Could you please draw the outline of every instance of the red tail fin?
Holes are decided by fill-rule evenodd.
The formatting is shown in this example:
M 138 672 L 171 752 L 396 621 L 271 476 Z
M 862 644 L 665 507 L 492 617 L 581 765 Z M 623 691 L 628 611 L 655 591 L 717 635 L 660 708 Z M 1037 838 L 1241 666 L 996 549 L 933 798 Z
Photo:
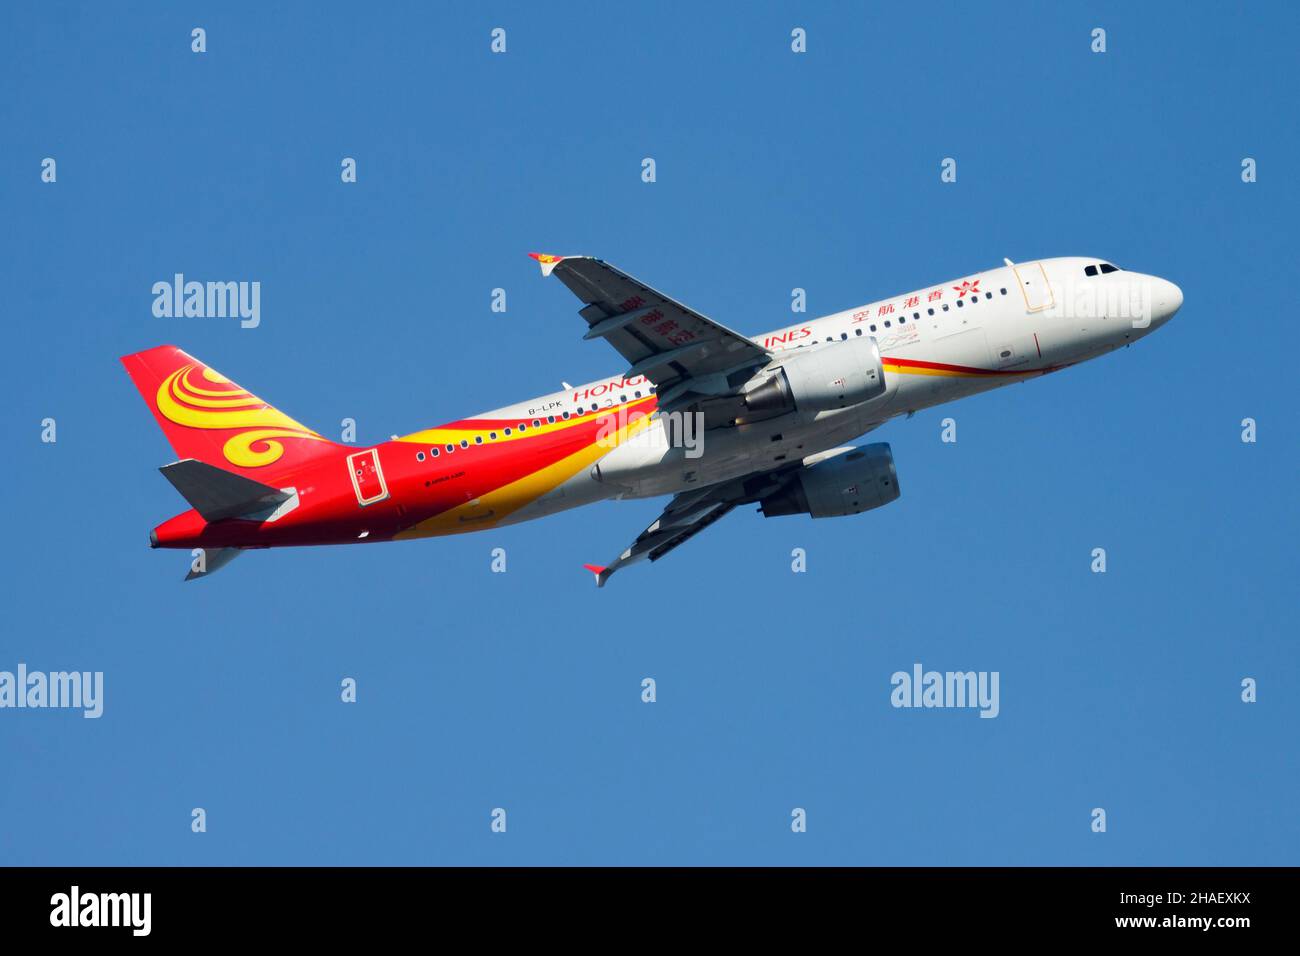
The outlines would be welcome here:
M 259 481 L 286 472 L 338 446 L 293 420 L 175 346 L 166 345 L 122 357 L 123 363 L 179 458 L 192 458 Z

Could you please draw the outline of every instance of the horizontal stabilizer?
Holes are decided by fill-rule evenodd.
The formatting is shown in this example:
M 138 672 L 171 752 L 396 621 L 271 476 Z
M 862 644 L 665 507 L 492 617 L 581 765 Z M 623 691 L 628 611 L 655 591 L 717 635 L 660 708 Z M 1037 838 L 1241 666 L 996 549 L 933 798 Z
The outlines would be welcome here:
M 291 497 L 289 493 L 194 459 L 185 459 L 160 468 L 161 472 L 200 515 L 208 522 L 248 515 L 274 508 Z
M 196 555 L 196 560 L 191 564 L 191 568 L 184 580 L 188 581 L 208 576 L 223 567 L 242 553 L 242 549 L 233 548 L 207 549 L 200 549 L 202 555 Z

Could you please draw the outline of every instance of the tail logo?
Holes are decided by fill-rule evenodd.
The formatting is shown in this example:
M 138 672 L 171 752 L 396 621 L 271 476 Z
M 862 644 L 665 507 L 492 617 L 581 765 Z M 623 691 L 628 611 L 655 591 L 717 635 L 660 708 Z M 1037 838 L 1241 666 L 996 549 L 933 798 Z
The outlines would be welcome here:
M 170 421 L 181 426 L 203 429 L 241 429 L 239 433 L 230 437 L 223 446 L 223 454 L 230 463 L 239 467 L 253 468 L 272 464 L 283 456 L 285 449 L 280 439 L 292 438 L 314 441 L 325 441 L 320 435 L 294 421 L 211 369 L 204 367 L 200 371 L 202 382 L 195 382 L 197 366 L 189 364 L 176 370 L 161 383 L 156 396 L 159 412 Z

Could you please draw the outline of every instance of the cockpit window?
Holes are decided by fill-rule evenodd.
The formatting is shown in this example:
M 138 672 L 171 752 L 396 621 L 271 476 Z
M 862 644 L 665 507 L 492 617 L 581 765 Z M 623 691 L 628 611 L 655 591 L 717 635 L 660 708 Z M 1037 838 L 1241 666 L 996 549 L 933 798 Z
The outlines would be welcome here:
M 1108 263 L 1102 263 L 1100 267 L 1101 274 L 1107 274 L 1119 271 L 1119 268 Z
M 1090 265 L 1085 268 L 1085 275 L 1090 277 L 1095 276 L 1099 273 L 1096 265 Z

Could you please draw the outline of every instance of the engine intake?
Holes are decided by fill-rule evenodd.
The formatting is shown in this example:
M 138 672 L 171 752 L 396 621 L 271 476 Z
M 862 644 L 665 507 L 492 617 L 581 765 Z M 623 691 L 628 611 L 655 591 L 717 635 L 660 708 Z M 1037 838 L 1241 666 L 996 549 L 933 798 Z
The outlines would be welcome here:
M 796 514 L 808 514 L 815 518 L 847 516 L 880 507 L 898 498 L 900 494 L 891 448 L 888 443 L 877 443 L 850 450 L 803 468 L 780 490 L 761 500 L 760 509 L 766 518 Z
M 783 356 L 779 364 L 763 370 L 759 383 L 743 395 L 748 412 L 758 414 L 796 410 L 805 411 L 823 411 L 841 409 L 866 402 L 884 393 L 886 386 L 882 360 L 874 337 L 861 337 Z

